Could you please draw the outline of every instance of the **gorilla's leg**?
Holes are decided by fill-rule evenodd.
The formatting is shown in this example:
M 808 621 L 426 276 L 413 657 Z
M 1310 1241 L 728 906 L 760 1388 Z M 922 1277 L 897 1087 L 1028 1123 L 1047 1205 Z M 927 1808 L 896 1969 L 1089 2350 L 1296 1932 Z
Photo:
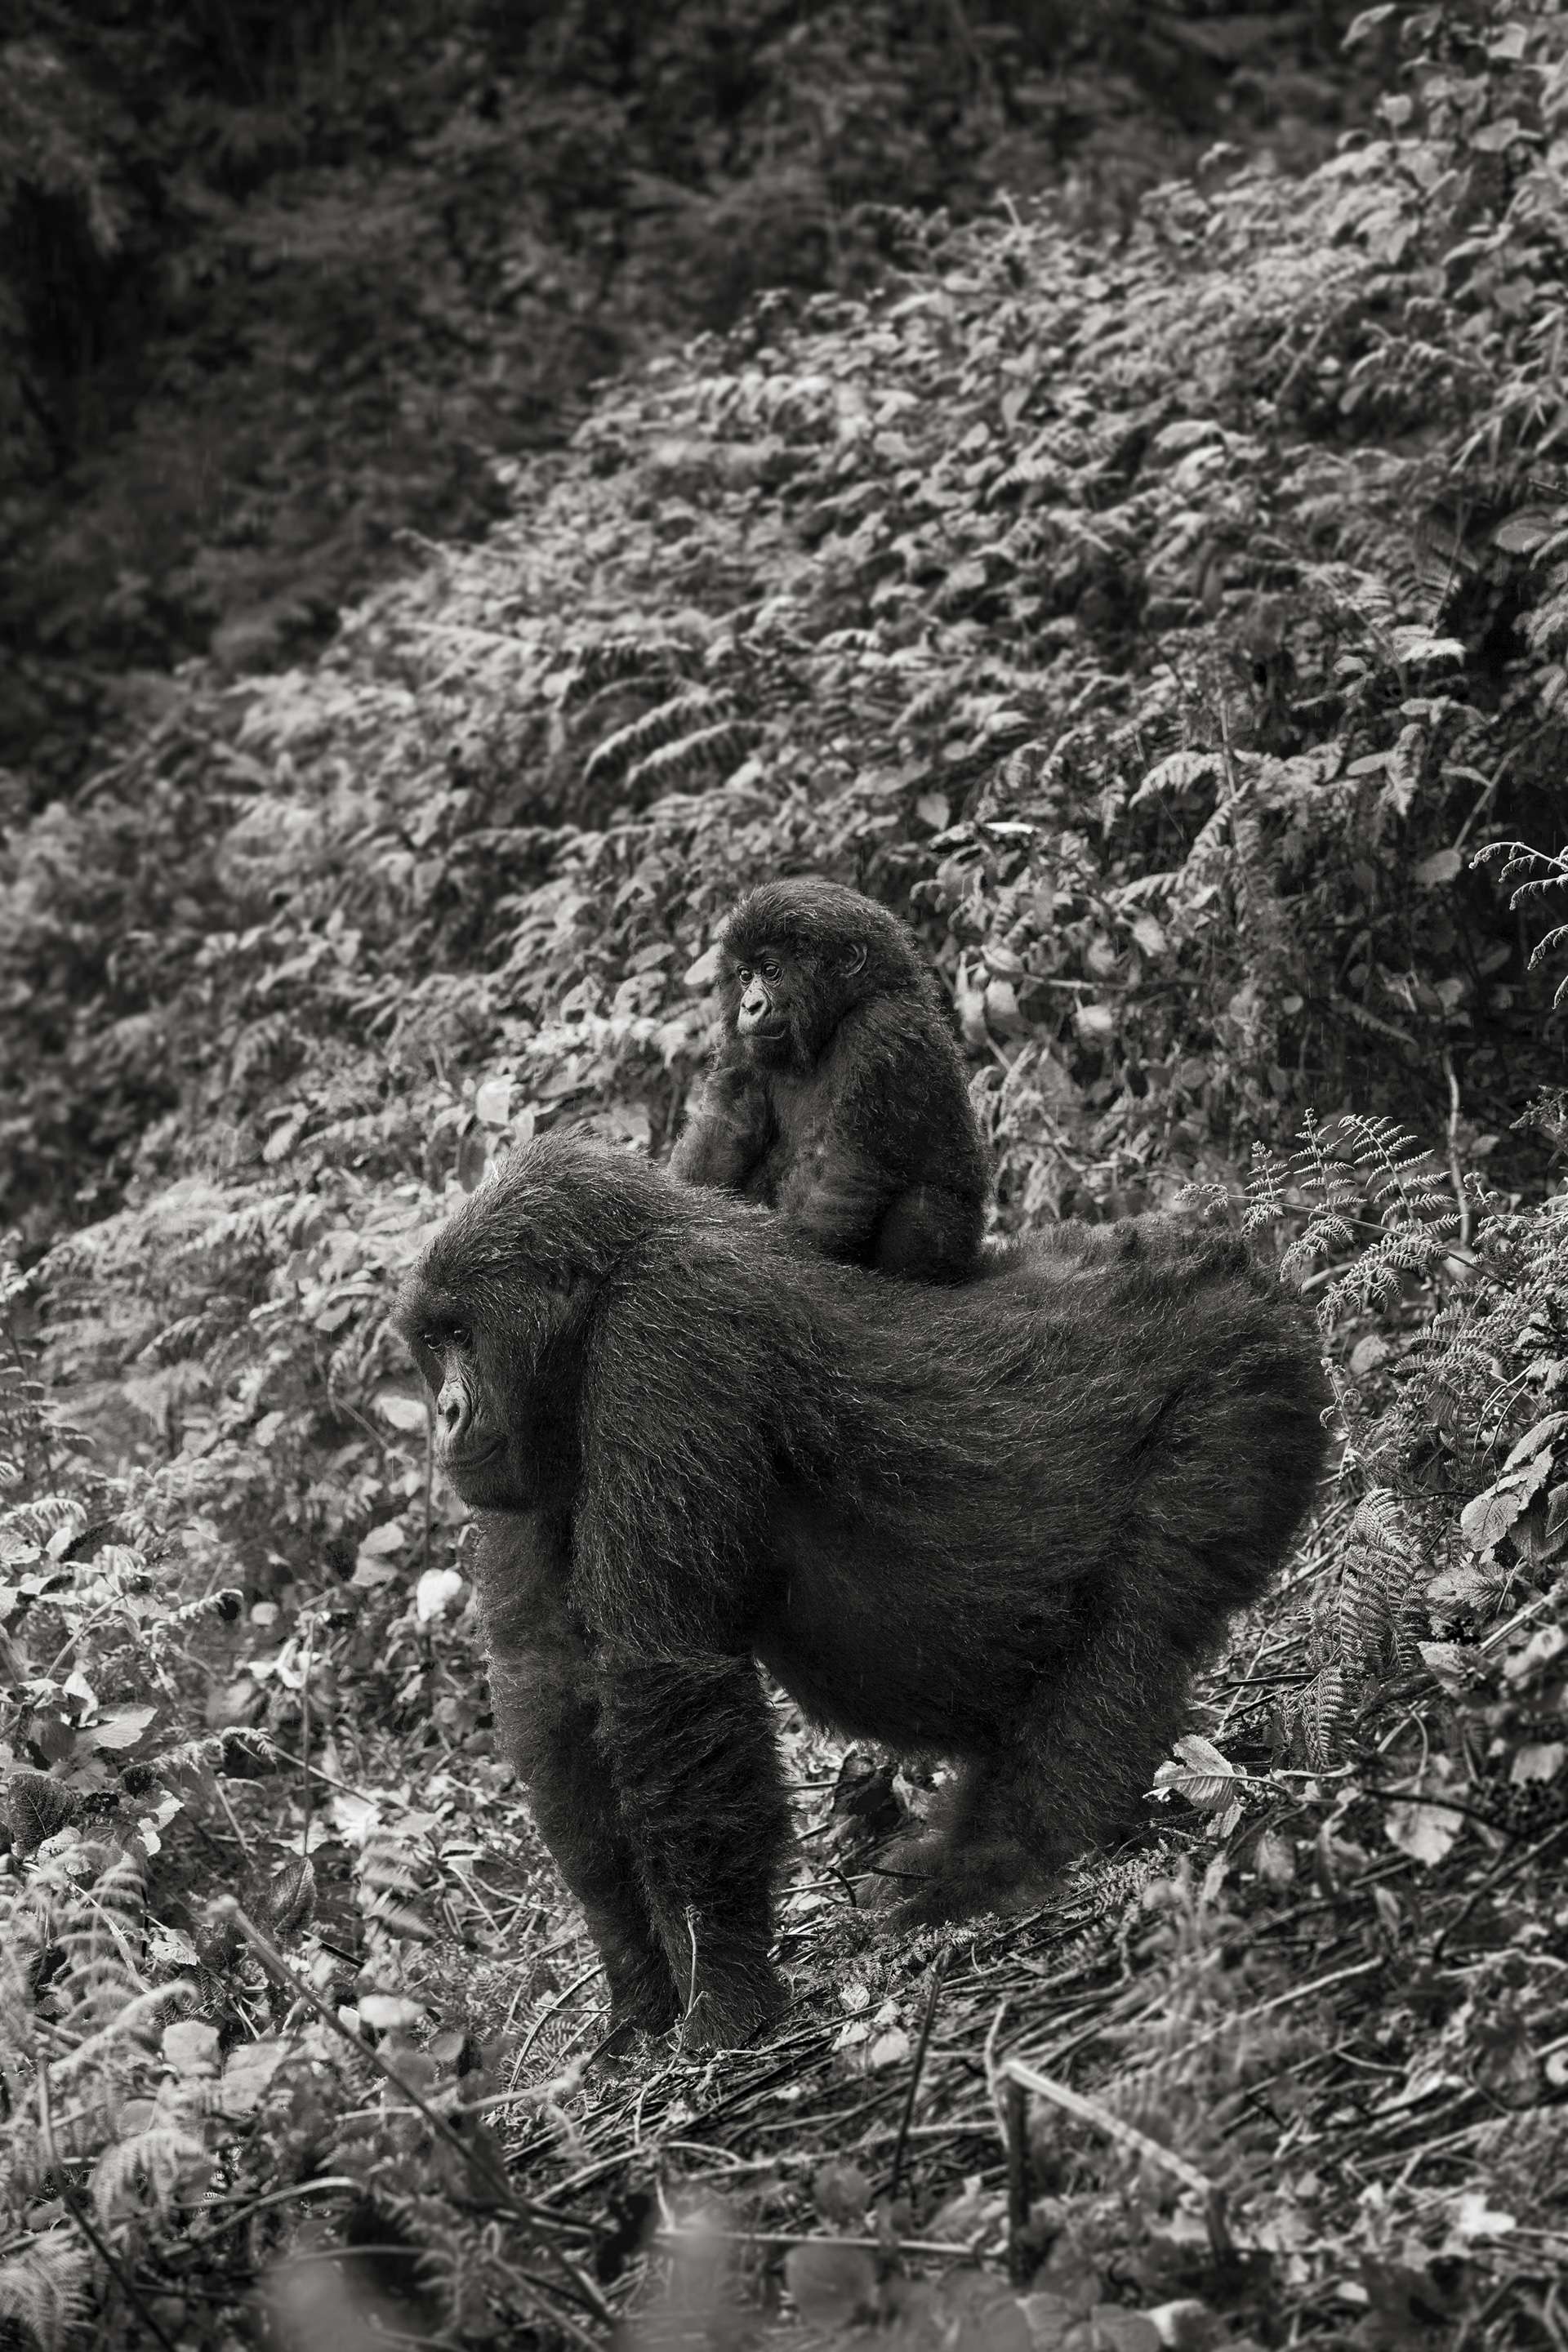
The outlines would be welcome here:
M 1105 1612 L 1096 1626 L 1044 1677 L 1033 1703 L 991 1758 L 965 1765 L 942 1804 L 932 1833 L 888 1857 L 907 1889 L 898 1916 L 907 1927 L 966 1916 L 983 1909 L 1024 1909 L 1042 1899 L 1060 1870 L 1083 1852 L 1112 1845 L 1148 1824 L 1144 1800 L 1159 1764 L 1169 1752 L 1185 1717 L 1188 1666 L 1168 1629 L 1151 1622 L 1152 1612 L 1122 1602 Z
M 529 1795 L 535 1823 L 571 1893 L 582 1906 L 607 1977 L 612 2001 L 611 2032 L 633 2027 L 660 2032 L 675 2021 L 681 2006 L 647 1900 L 616 1786 L 603 1750 L 596 1674 L 585 1645 L 566 1608 L 558 1549 L 546 1524 L 532 1516 L 489 1515 L 483 1517 L 475 1572 L 490 1655 L 490 1688 L 500 1742 Z
M 679 1998 L 649 1907 L 602 1748 L 597 1702 L 590 1694 L 564 1693 L 544 1713 L 534 1706 L 526 1741 L 508 1743 L 529 1792 L 535 1822 L 571 1894 L 578 1900 L 605 1968 L 611 1996 L 610 2032 L 631 2027 L 658 2033 L 675 2022 L 680 2012 Z M 509 1696 L 510 1666 L 497 1659 L 491 1675 L 498 1718 L 516 1720 Z
M 774 2021 L 788 1997 L 769 1957 L 775 1878 L 789 1838 L 789 1823 L 773 1730 L 755 1666 L 749 1658 L 648 1661 L 645 1656 L 605 1670 L 602 1688 L 602 1733 L 652 1917 L 685 2008 L 685 2042 L 696 2049 L 735 2046 Z

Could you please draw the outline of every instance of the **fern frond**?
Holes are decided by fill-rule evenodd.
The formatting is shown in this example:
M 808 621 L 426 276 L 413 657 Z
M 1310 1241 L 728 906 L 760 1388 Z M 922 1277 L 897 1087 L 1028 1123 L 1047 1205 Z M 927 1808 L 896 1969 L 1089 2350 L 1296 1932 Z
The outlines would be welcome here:
M 1254 1142 L 1247 1184 L 1247 1205 L 1242 1219 L 1242 1231 L 1248 1236 L 1277 1222 L 1285 1214 L 1284 1187 L 1288 1173 L 1286 1165 L 1269 1145 Z
M 1398 1297 L 1407 1276 L 1419 1280 L 1428 1277 L 1447 1256 L 1458 1227 L 1458 1215 L 1449 1208 L 1444 1215 L 1426 1224 L 1407 1223 L 1390 1227 L 1329 1287 L 1323 1305 L 1331 1321 L 1352 1306 L 1363 1309 L 1386 1307 Z
M 1568 925 L 1553 927 L 1538 943 L 1530 957 L 1530 968 L 1533 969 L 1552 952 L 1568 944 Z M 1568 974 L 1564 974 L 1553 993 L 1553 1009 L 1559 1009 L 1568 998 Z
M 1217 780 L 1222 771 L 1222 756 L 1217 751 L 1180 750 L 1167 755 L 1148 771 L 1135 789 L 1128 803 L 1130 809 L 1139 807 L 1148 800 L 1189 790 L 1194 784 Z
M 1414 1539 L 1405 1506 L 1393 1488 L 1373 1486 L 1361 1498 L 1352 1521 L 1347 1541 L 1406 1562 L 1413 1556 Z
M 1342 1759 L 1354 1723 L 1356 1711 L 1345 1674 L 1340 1664 L 1333 1663 L 1323 1666 L 1300 1694 L 1297 1714 L 1307 1759 L 1314 1769 L 1327 1769 Z
M 93 2205 L 101 2221 L 111 2224 L 131 2213 L 148 2213 L 164 2219 L 178 2206 L 182 2188 L 205 2180 L 209 2167 L 201 2137 L 178 2123 L 161 2122 L 106 2147 L 93 2170 L 90 2188 Z
M 17 1551 L 30 1546 L 44 1548 L 60 1529 L 68 1528 L 74 1535 L 86 1525 L 86 1516 L 80 1498 L 50 1493 L 0 1510 L 0 1558 L 7 1548 Z
M 134 2054 L 151 2054 L 170 2010 L 195 2004 L 195 1989 L 187 1979 L 176 1979 L 129 1996 L 107 2018 L 90 2038 L 56 2062 L 52 2071 L 54 2079 L 63 2082 L 80 2077 L 86 2071 L 119 2055 L 119 2045 L 132 2045 Z
M 1370 1177 L 1370 1197 L 1381 1205 L 1394 1204 L 1405 1214 L 1418 1215 L 1452 1209 L 1452 1197 L 1431 1154 L 1403 1125 L 1391 1118 L 1346 1113 L 1338 1123 L 1356 1166 Z
M 1337 1413 L 1346 1436 L 1349 1455 L 1363 1460 L 1369 1451 L 1373 1435 L 1373 1421 L 1355 1385 L 1336 1364 L 1330 1362 L 1326 1368 Z M 1324 1319 L 1320 1309 L 1320 1321 Z
M 947 676 L 928 683 L 911 698 L 900 716 L 900 730 L 917 730 L 945 716 L 952 708 L 960 690 L 961 682 L 956 677 Z
M 1515 874 L 1532 875 L 1538 890 L 1556 884 L 1568 885 L 1568 844 L 1559 853 L 1543 852 L 1515 838 L 1486 844 L 1475 852 L 1475 864 L 1480 865 L 1501 859 L 1503 864 L 1501 879 L 1510 881 Z
M 235 1587 L 223 1587 L 187 1601 L 143 1630 L 150 1648 L 166 1644 L 176 1633 L 215 1615 L 221 1615 L 243 1601 L 243 1594 Z
M 1310 1213 L 1302 1233 L 1290 1244 L 1281 1256 L 1280 1268 L 1285 1278 L 1293 1281 L 1304 1276 L 1319 1255 L 1327 1255 L 1352 1247 L 1354 1237 L 1352 1226 L 1345 1217 L 1320 1207 Z
M 688 787 L 701 776 L 720 781 L 739 767 L 760 738 L 760 730 L 754 722 L 731 718 L 692 731 L 650 753 L 627 772 L 626 784 L 633 789 L 654 783 Z
M 1168 898 L 1174 894 L 1184 877 L 1179 870 L 1163 870 L 1148 873 L 1120 885 L 1110 896 L 1110 903 L 1117 907 L 1145 905 Z
M 692 686 L 676 693 L 618 728 L 598 745 L 584 763 L 584 781 L 593 785 L 614 782 L 656 751 L 692 733 L 698 725 L 714 724 L 736 715 L 731 698 L 705 687 Z
M 1397 1625 L 1417 1567 L 1418 1552 L 1404 1506 L 1390 1488 L 1373 1488 L 1362 1498 L 1348 1531 L 1335 1605 L 1337 1643 L 1342 1665 L 1349 1675 L 1363 1682 L 1384 1670 L 1394 1662 Z
M 1359 1202 L 1360 1189 L 1351 1169 L 1335 1149 L 1317 1113 L 1309 1110 L 1302 1126 L 1299 1149 L 1291 1155 L 1290 1166 L 1299 1184 L 1313 1203 L 1339 1211 Z
M 15 2330 L 36 2344 L 38 2352 L 63 2352 L 87 2312 L 89 2263 L 80 2241 L 69 2230 L 56 2226 L 0 2263 L 0 2337 Z
M 606 684 L 626 682 L 659 671 L 688 675 L 700 658 L 700 650 L 681 638 L 652 635 L 646 636 L 626 635 L 599 641 L 581 653 L 568 680 L 563 700 L 569 706 Z

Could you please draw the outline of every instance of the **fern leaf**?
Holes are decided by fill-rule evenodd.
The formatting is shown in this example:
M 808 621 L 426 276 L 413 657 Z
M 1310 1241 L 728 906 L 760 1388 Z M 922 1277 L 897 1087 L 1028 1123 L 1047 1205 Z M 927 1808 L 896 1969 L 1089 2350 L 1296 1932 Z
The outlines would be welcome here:
M 703 777 L 720 782 L 739 767 L 758 740 L 760 730 L 753 723 L 731 718 L 692 732 L 653 751 L 627 773 L 626 782 L 629 790 L 655 784 L 689 787 Z
M 1217 779 L 1222 768 L 1221 755 L 1215 751 L 1177 751 L 1158 762 L 1146 773 L 1131 796 L 1128 808 L 1136 808 L 1149 799 L 1166 793 L 1187 791 L 1194 784 Z
M 1362 1500 L 1349 1528 L 1336 1602 L 1336 1629 L 1341 1660 L 1349 1676 L 1363 1682 L 1384 1671 L 1394 1661 L 1399 1619 L 1415 1570 L 1417 1552 L 1403 1507 L 1391 1488 L 1372 1488 Z
M 1243 1216 L 1242 1230 L 1248 1236 L 1279 1221 L 1285 1213 L 1284 1184 L 1288 1171 L 1278 1154 L 1266 1144 L 1254 1143 L 1247 1185 L 1247 1205 Z
M 178 1979 L 123 2000 L 89 2040 L 57 2062 L 53 2072 L 61 2082 L 75 2078 L 118 2054 L 116 2044 L 126 2044 L 142 2053 L 151 2052 L 170 2008 L 194 2005 L 196 1998 L 195 1987 L 186 1979 Z
M 651 635 L 647 636 L 626 635 L 604 640 L 584 651 L 571 675 L 563 699 L 569 704 L 584 699 L 588 694 L 607 684 L 630 682 L 652 672 L 689 672 L 698 657 L 698 649 L 678 638 Z
M 89 2263 L 79 2241 L 69 2231 L 56 2227 L 0 2263 L 0 2338 L 13 2327 L 35 2342 L 40 2352 L 63 2352 L 87 2311 Z
M 178 2124 L 160 2123 L 106 2147 L 93 2170 L 90 2191 L 95 2210 L 106 2225 L 138 2211 L 166 2218 L 181 2201 L 181 2189 L 205 2181 L 209 2166 L 201 2137 Z
M 1335 1662 L 1322 1667 L 1300 1695 L 1299 1718 L 1308 1761 L 1314 1769 L 1328 1769 L 1342 1759 L 1354 1721 L 1355 1709 L 1343 1669 Z
M 695 687 L 675 694 L 616 730 L 599 744 L 584 763 L 584 782 L 600 785 L 626 773 L 657 751 L 690 735 L 695 723 L 710 723 L 733 715 L 730 702 L 706 688 Z

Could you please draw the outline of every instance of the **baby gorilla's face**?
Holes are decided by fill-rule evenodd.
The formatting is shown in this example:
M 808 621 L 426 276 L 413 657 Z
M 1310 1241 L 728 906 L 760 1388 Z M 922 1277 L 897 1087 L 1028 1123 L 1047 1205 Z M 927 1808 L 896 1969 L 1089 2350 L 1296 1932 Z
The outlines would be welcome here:
M 756 1061 L 771 1064 L 786 1059 L 797 1035 L 796 1017 L 802 998 L 802 973 L 799 962 L 780 948 L 764 944 L 749 961 L 734 963 L 731 982 L 735 998 L 734 1022 L 737 1035 Z
M 868 952 L 863 940 L 845 940 L 831 948 L 800 938 L 759 939 L 746 932 L 728 944 L 722 968 L 722 982 L 737 1041 L 754 1065 L 775 1068 L 791 1063 L 803 1071 L 810 1069 L 825 1050 L 850 1005 L 858 1000 Z

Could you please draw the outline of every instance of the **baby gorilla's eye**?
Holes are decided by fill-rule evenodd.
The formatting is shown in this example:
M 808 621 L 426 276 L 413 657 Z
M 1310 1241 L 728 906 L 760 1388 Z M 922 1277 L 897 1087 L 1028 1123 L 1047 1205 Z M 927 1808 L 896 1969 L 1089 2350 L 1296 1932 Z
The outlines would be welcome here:
M 782 968 L 778 962 L 771 961 L 762 966 L 763 977 L 770 982 L 777 982 L 783 976 Z

